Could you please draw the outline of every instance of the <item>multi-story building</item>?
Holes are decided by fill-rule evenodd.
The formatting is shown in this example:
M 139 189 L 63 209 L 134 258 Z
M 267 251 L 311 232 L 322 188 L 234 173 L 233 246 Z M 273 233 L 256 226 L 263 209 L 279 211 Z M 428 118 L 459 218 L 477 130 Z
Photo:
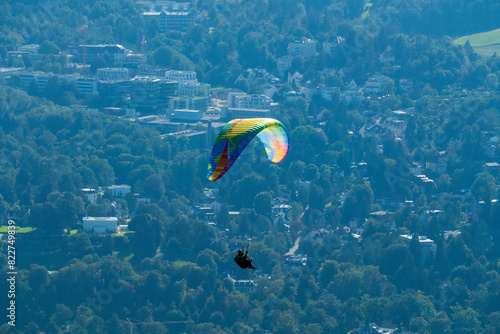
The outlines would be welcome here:
M 237 108 L 228 108 L 227 113 L 230 119 L 251 118 L 267 118 L 272 117 L 272 112 L 268 109 L 259 109 Z
M 168 10 L 164 9 L 160 11 L 152 11 L 141 13 L 141 16 L 146 27 L 150 27 L 153 23 L 153 20 L 156 20 L 156 23 L 160 32 L 163 32 L 171 30 L 187 30 L 190 26 L 194 25 L 199 18 L 201 18 L 201 13 L 193 9 L 185 10 L 183 9 L 179 10 L 175 10 L 173 7 L 172 10 Z
M 97 201 L 98 195 L 98 191 L 97 193 L 96 189 L 86 188 L 82 188 L 84 189 L 80 189 L 80 190 L 82 194 L 86 198 L 88 202 L 92 203 L 96 203 Z
M 306 58 L 310 58 L 316 54 L 316 42 L 310 39 L 304 37 L 300 39 L 288 44 L 288 52 L 289 56 L 293 57 L 298 56 L 302 56 Z
M 323 52 L 329 56 L 334 56 L 334 55 L 338 48 L 342 43 L 345 43 L 345 39 L 342 37 L 338 36 L 334 38 L 327 41 L 323 43 Z
M 131 106 L 137 109 L 150 110 L 167 107 L 169 98 L 170 97 L 162 95 L 162 79 L 155 77 L 136 77 L 131 80 L 130 101 Z
M 271 110 L 279 104 L 274 102 L 271 98 L 262 94 L 254 94 L 250 95 L 245 93 L 228 93 L 228 108 L 240 108 L 251 109 L 267 109 Z
M 108 232 L 116 233 L 118 229 L 118 217 L 82 217 L 83 224 L 83 228 L 84 232 L 103 233 L 110 233 Z
M 210 96 L 210 86 L 211 85 L 202 83 L 191 81 L 187 81 L 189 82 L 179 83 L 178 88 L 178 95 L 182 97 L 187 96 L 185 97 L 190 97 L 192 98 L 196 96 L 205 97 Z
M 189 121 L 191 122 L 196 121 L 200 121 L 204 115 L 203 111 L 199 110 L 183 109 L 178 109 L 174 110 L 174 119 L 178 121 Z
M 284 55 L 286 56 L 279 57 L 277 60 L 277 71 L 280 76 L 284 76 L 285 72 L 291 67 L 291 57 L 288 55 Z
M 165 72 L 165 78 L 169 80 L 176 81 L 180 84 L 183 84 L 189 82 L 197 83 L 196 72 L 192 71 L 184 71 L 170 70 Z
M 99 68 L 97 71 L 97 77 L 99 80 L 108 81 L 124 80 L 128 80 L 129 76 L 129 70 L 125 68 Z
M 191 98 L 191 97 L 184 96 L 184 97 L 173 98 L 169 100 L 169 108 L 172 112 L 176 109 L 186 109 L 199 110 L 206 111 L 208 108 L 211 100 L 207 97 L 195 97 Z
M 134 68 L 138 68 L 139 66 L 147 63 L 147 55 L 145 54 L 135 54 L 131 52 L 129 52 L 129 53 L 125 55 L 124 59 L 122 62 L 123 66 Z
M 98 82 L 97 89 L 101 97 L 105 99 L 112 99 L 113 101 L 112 105 L 117 106 L 122 104 L 121 102 L 125 100 L 125 98 L 130 92 L 131 87 L 130 80 L 99 80 Z
M 45 89 L 48 82 L 51 77 L 56 76 L 61 80 L 65 80 L 73 82 L 77 85 L 77 94 L 83 95 L 92 94 L 97 91 L 97 78 L 90 78 L 68 75 L 55 75 L 51 73 L 35 72 L 23 72 L 19 74 L 21 81 L 21 88 L 27 90 L 33 80 L 35 80 L 40 90 Z
M 84 51 L 85 49 L 86 61 L 88 64 L 98 58 L 103 58 L 111 62 L 124 62 L 126 54 L 129 54 L 129 50 L 120 45 L 116 44 L 100 44 L 96 45 L 80 45 L 77 47 L 69 47 L 68 53 L 75 55 L 81 63 L 83 60 Z
M 106 187 L 108 188 L 106 189 L 112 193 L 110 194 L 114 197 L 122 197 L 126 195 L 131 192 L 131 187 L 128 185 L 114 185 Z
M 437 247 L 433 240 L 430 239 L 425 236 L 419 236 L 418 239 L 419 243 L 421 247 L 423 258 L 425 259 L 431 256 L 435 256 Z M 411 235 L 400 235 L 403 239 L 404 242 L 408 245 L 410 245 L 413 238 L 413 236 Z
M 236 280 L 228 276 L 233 282 L 234 284 L 235 290 L 241 293 L 248 294 L 249 294 L 253 293 L 255 284 L 253 280 Z

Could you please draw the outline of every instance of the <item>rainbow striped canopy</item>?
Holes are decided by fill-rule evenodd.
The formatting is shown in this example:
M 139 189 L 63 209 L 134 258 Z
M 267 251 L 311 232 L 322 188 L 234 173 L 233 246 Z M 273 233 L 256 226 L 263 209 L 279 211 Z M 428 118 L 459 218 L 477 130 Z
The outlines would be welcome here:
M 288 132 L 283 124 L 275 119 L 267 118 L 252 118 L 250 119 L 236 119 L 229 122 L 221 129 L 215 141 L 208 166 L 207 178 L 211 181 L 215 181 L 221 178 L 230 168 L 250 141 L 257 136 L 264 146 L 269 159 L 276 163 L 282 161 L 288 152 L 289 144 Z

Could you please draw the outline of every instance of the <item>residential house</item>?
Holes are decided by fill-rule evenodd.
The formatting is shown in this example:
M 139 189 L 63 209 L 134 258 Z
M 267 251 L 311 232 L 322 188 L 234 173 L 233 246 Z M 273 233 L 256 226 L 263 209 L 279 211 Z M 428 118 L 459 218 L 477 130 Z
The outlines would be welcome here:
M 374 93 L 376 94 L 381 92 L 381 83 L 374 81 L 370 81 L 365 84 L 365 92 L 370 93 Z
M 384 127 L 385 125 L 386 129 L 391 131 L 397 138 L 401 138 L 403 139 L 405 138 L 405 134 L 407 123 L 408 122 L 392 117 L 388 117 L 384 122 Z
M 319 239 L 322 239 L 327 236 L 331 233 L 333 233 L 333 231 L 325 229 L 326 228 L 319 228 L 321 229 L 316 229 L 312 231 L 307 234 L 306 239 L 311 242 L 313 242 Z
M 82 194 L 89 203 L 97 203 L 98 193 L 96 189 L 86 188 L 82 188 L 84 189 L 80 189 L 80 190 Z
M 446 156 L 441 151 L 439 156 L 435 156 L 426 161 L 426 169 L 429 170 L 434 173 L 441 174 L 442 174 L 446 173 L 447 169 L 447 161 Z
M 394 62 L 395 60 L 394 55 L 389 51 L 384 51 L 383 53 L 379 55 L 379 61 L 384 64 L 389 64 Z
M 332 87 L 321 84 L 317 86 L 317 92 L 321 95 L 324 100 L 328 101 L 332 101 L 332 97 L 333 97 L 335 93 L 339 93 L 339 88 L 337 87 Z
M 110 233 L 108 232 L 116 233 L 118 229 L 118 218 L 114 217 L 82 217 L 83 224 L 83 228 L 84 232 L 103 233 Z
M 353 80 L 352 80 L 347 84 L 346 85 L 346 90 L 353 90 L 353 91 L 357 90 L 357 85 L 355 81 Z
M 360 334 L 415 334 L 403 327 L 381 327 L 374 323 L 371 323 L 363 327 L 358 331 L 354 331 L 353 333 Z
M 323 43 L 323 52 L 327 55 L 331 57 L 333 57 L 337 51 L 339 46 L 344 43 L 345 43 L 345 39 L 343 37 L 337 36 L 335 38 L 327 40 L 327 41 Z
M 413 87 L 413 80 L 409 79 L 400 79 L 399 84 L 399 88 L 404 91 L 409 90 L 411 90 Z
M 114 185 L 106 187 L 106 190 L 110 191 L 112 196 L 115 197 L 122 197 L 126 195 L 131 192 L 131 187 L 128 185 Z
M 424 225 L 429 223 L 430 222 L 435 218 L 442 222 L 444 221 L 446 215 L 444 210 L 424 210 L 420 215 L 420 220 Z
M 255 285 L 254 281 L 252 280 L 236 280 L 232 278 L 228 275 L 228 277 L 232 280 L 234 284 L 235 290 L 239 292 L 247 295 L 253 293 Z
M 377 221 L 381 222 L 386 223 L 390 230 L 396 230 L 396 226 L 394 216 L 392 212 L 387 211 L 383 210 L 385 211 L 378 211 L 369 213 L 370 217 L 371 217 Z
M 347 91 L 342 92 L 341 97 L 345 103 L 349 105 L 349 104 L 358 103 L 362 101 L 364 97 L 363 98 L 363 94 L 359 91 L 349 90 L 345 90 Z
M 425 259 L 432 256 L 433 258 L 436 254 L 436 251 L 437 247 L 433 240 L 430 239 L 425 236 L 419 236 L 419 243 L 421 247 L 422 251 L 423 259 Z M 402 234 L 404 235 L 400 235 L 403 239 L 404 242 L 408 245 L 410 245 L 413 237 L 412 235 Z
M 277 71 L 280 77 L 283 77 L 285 73 L 291 66 L 292 57 L 288 56 L 290 55 L 284 55 L 286 56 L 278 57 L 277 60 Z
M 498 174 L 500 170 L 500 164 L 496 162 L 487 162 L 489 163 L 484 163 L 482 166 L 482 170 L 485 171 L 486 171 L 491 174 L 494 175 Z
M 296 268 L 303 268 L 306 266 L 307 262 L 307 256 L 305 255 L 297 254 L 295 255 L 285 256 L 282 261 L 282 268 L 285 273 L 295 267 Z
M 374 81 L 378 82 L 383 85 L 384 84 L 388 82 L 390 80 L 392 80 L 388 77 L 383 75 L 381 75 L 376 77 L 375 76 Z

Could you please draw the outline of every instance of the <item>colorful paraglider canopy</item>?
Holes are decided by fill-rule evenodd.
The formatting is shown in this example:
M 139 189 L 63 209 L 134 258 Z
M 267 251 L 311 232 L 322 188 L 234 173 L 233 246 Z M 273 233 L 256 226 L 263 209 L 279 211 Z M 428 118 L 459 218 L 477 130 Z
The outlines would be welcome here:
M 274 119 L 268 118 L 253 118 L 249 119 L 236 119 L 229 122 L 221 129 L 215 141 L 210 158 L 208 169 L 207 178 L 212 181 L 220 179 L 230 168 L 250 141 L 257 136 L 264 146 L 269 159 L 276 163 L 282 161 L 288 152 L 289 142 L 288 133 L 284 125 L 280 122 Z

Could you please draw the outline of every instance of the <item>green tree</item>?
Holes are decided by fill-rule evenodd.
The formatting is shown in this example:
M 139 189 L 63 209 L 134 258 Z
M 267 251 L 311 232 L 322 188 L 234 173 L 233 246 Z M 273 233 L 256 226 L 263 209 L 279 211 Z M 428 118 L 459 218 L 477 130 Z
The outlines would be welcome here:
M 459 306 L 452 307 L 453 312 L 452 316 L 453 322 L 451 328 L 453 333 L 464 334 L 469 334 L 478 333 L 482 332 L 481 324 L 478 318 L 478 312 L 470 307 L 466 308 Z
M 476 178 L 473 183 L 471 189 L 471 193 L 479 200 L 484 200 L 485 202 L 489 202 L 496 196 L 497 188 L 494 177 L 487 172 L 482 172 L 477 174 Z
M 257 194 L 254 199 L 253 201 L 253 205 L 256 212 L 261 215 L 268 216 L 268 218 L 271 214 L 272 206 L 272 198 L 270 193 L 268 192 L 262 192 L 258 194 Z

